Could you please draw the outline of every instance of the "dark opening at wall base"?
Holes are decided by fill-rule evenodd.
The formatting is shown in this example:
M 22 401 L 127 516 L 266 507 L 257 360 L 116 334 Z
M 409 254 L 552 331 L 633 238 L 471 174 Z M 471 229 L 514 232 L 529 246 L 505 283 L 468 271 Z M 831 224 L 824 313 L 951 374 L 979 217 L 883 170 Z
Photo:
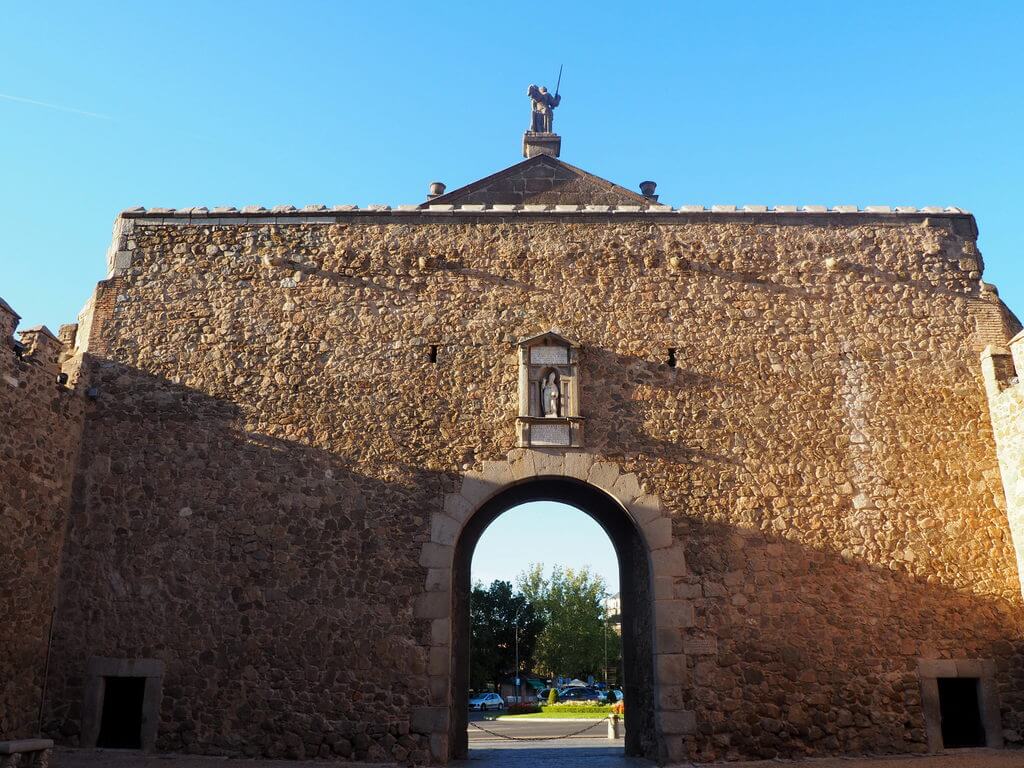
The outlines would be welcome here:
M 105 677 L 103 702 L 100 729 L 96 747 L 131 749 L 141 749 L 142 712 L 146 681 L 146 677 Z
M 986 747 L 985 733 L 981 717 L 979 697 L 979 679 L 971 677 L 937 678 L 943 743 L 944 748 L 975 747 Z

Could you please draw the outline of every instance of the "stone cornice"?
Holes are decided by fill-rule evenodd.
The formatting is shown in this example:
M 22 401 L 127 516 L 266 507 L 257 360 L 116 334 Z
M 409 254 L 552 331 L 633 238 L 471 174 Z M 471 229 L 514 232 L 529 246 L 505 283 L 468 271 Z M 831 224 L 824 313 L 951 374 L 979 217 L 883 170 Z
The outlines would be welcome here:
M 579 220 L 608 220 L 642 218 L 646 220 L 711 222 L 716 221 L 741 221 L 751 223 L 815 222 L 835 225 L 852 222 L 913 222 L 936 217 L 974 220 L 971 212 L 955 207 L 866 206 L 740 206 L 724 205 L 706 206 L 630 205 L 453 205 L 435 204 L 424 207 L 414 205 L 371 205 L 361 208 L 354 205 L 333 206 L 312 205 L 299 209 L 292 206 L 277 206 L 269 209 L 258 206 L 209 208 L 201 207 L 179 209 L 135 207 L 121 212 L 121 219 L 136 220 L 141 224 L 222 226 L 265 224 L 330 224 L 368 217 L 437 222 L 455 217 L 485 220 L 502 217 L 551 219 L 569 217 Z

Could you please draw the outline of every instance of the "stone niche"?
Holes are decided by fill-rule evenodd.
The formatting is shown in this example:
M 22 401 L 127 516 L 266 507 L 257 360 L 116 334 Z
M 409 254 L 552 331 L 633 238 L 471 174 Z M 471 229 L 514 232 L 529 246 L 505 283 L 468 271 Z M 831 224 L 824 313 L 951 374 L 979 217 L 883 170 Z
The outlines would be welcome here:
M 522 447 L 553 448 L 579 448 L 583 446 L 583 419 L 580 415 L 579 390 L 579 346 L 553 331 L 523 340 L 519 344 L 519 414 L 517 420 L 517 444 Z

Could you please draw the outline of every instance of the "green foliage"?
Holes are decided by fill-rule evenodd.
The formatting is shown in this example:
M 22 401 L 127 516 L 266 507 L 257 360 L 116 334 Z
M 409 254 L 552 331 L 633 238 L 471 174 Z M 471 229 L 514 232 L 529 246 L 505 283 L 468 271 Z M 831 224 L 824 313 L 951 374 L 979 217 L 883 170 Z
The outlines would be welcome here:
M 540 706 L 535 704 L 514 703 L 507 706 L 506 714 L 511 715 L 531 714 L 538 713 L 542 711 Z
M 549 692 L 547 702 L 549 705 L 553 705 L 557 703 L 558 699 L 558 693 L 556 688 L 552 687 Z
M 534 658 L 539 668 L 552 676 L 562 675 L 584 678 L 591 674 L 600 674 L 604 667 L 605 631 L 603 600 L 605 584 L 602 578 L 585 568 L 579 570 L 554 568 L 550 580 L 544 577 L 542 565 L 534 564 L 518 578 L 519 589 L 527 601 L 537 607 L 544 621 L 544 627 L 537 639 Z M 618 644 L 620 639 L 608 637 L 610 653 Z
M 532 668 L 535 644 L 543 625 L 543 618 L 526 597 L 513 591 L 512 583 L 496 580 L 486 589 L 479 583 L 474 585 L 470 598 L 471 622 L 472 627 L 470 685 L 474 689 L 483 689 L 489 684 L 497 685 L 506 674 L 514 674 L 516 618 L 519 617 L 519 648 L 520 670 Z

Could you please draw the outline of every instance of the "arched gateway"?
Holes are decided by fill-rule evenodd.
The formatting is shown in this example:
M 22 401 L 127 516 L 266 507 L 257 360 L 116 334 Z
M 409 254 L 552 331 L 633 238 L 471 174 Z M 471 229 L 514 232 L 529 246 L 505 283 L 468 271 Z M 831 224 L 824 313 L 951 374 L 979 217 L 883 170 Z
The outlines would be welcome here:
M 682 733 L 690 727 L 689 714 L 671 705 L 681 701 L 677 672 L 686 667 L 678 647 L 665 648 L 656 662 L 656 626 L 665 644 L 692 620 L 692 610 L 672 596 L 671 584 L 684 568 L 681 558 L 657 556 L 671 545 L 671 520 L 663 514 L 657 497 L 644 491 L 634 474 L 622 473 L 616 464 L 600 461 L 585 453 L 561 453 L 522 449 L 512 452 L 507 462 L 486 462 L 481 472 L 465 475 L 460 492 L 446 497 L 444 511 L 433 516 L 431 541 L 423 546 L 423 561 L 431 565 L 418 610 L 432 618 L 431 691 L 438 705 L 423 713 L 434 733 L 432 748 L 437 756 L 464 757 L 467 750 L 465 695 L 468 680 L 470 567 L 475 546 L 486 527 L 501 513 L 523 502 L 544 500 L 566 502 L 588 513 L 603 527 L 616 549 L 621 579 L 625 695 L 629 705 L 626 711 L 626 753 L 654 758 L 667 752 L 667 744 L 659 748 L 659 732 Z M 655 599 L 659 580 L 663 599 Z
M 1018 321 L 984 282 L 974 217 L 956 208 L 664 206 L 648 181 L 636 193 L 561 161 L 557 135 L 529 132 L 520 163 L 413 206 L 131 209 L 117 218 L 106 274 L 74 327 L 28 330 L 13 344 L 14 312 L 0 300 L 0 403 L 12 428 L 0 428 L 0 530 L 11 533 L 0 569 L 6 619 L 0 627 L 0 705 L 3 738 L 47 734 L 71 746 L 94 747 L 123 729 L 143 750 L 437 764 L 463 752 L 467 566 L 481 528 L 505 507 L 532 497 L 567 501 L 597 518 L 615 542 L 625 587 L 628 750 L 670 762 L 920 752 L 953 744 L 1024 745 L 1024 608 L 1013 542 L 1024 552 L 1024 483 L 1019 482 L 1024 353 Z

